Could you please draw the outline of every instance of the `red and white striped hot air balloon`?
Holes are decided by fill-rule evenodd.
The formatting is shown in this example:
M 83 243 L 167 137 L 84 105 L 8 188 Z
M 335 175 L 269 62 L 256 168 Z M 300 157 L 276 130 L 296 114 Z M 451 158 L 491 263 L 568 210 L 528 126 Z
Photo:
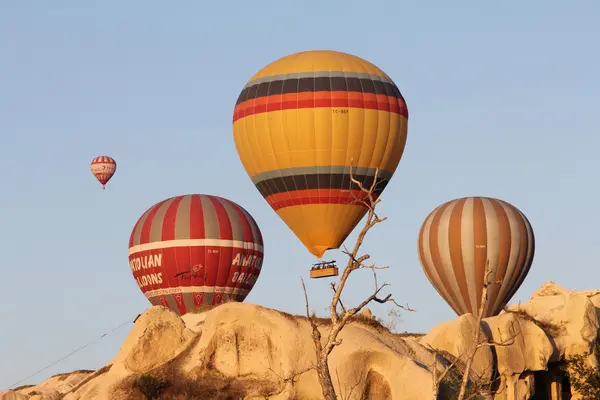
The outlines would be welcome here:
M 252 289 L 261 271 L 263 258 L 263 242 L 260 230 L 254 219 L 244 208 L 229 200 L 212 195 L 190 194 L 170 198 L 153 205 L 139 218 L 132 231 L 129 243 L 129 261 L 134 278 L 144 294 L 153 305 L 162 305 L 182 315 L 201 305 L 216 305 L 228 300 L 243 301 Z
M 491 275 L 489 279 L 487 308 L 483 311 L 483 317 L 496 316 L 514 295 L 526 277 L 533 262 L 535 246 L 535 240 L 532 227 L 523 213 L 511 204 L 498 199 L 483 197 L 466 197 L 444 203 L 431 212 L 421 227 L 418 240 L 419 257 L 426 276 L 440 295 L 458 315 L 469 313 L 477 315 L 480 307 L 486 264 L 489 260 Z
M 107 182 L 111 179 L 114 174 L 116 170 L 116 163 L 114 159 L 108 156 L 100 156 L 93 159 L 90 166 L 91 171 L 98 181 L 102 184 L 102 188 L 105 189 Z

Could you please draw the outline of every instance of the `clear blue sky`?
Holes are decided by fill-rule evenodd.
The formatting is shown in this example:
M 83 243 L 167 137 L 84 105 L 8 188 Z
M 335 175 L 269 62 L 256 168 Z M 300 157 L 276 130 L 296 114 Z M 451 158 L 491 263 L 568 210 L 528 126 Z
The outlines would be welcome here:
M 532 270 L 512 302 L 523 301 L 548 279 L 573 289 L 599 288 L 598 215 L 598 111 L 600 87 L 599 4 L 591 1 L 419 2 L 334 0 L 206 2 L 194 1 L 51 1 L 9 0 L 0 2 L 0 272 L 0 390 L 142 312 L 149 304 L 130 275 L 127 250 L 129 233 L 140 214 L 159 200 L 188 192 L 221 195 L 241 204 L 255 217 L 263 232 L 266 250 L 263 272 L 247 301 L 301 314 L 304 306 L 300 282 L 314 259 L 255 189 L 238 159 L 232 136 L 231 118 L 235 100 L 247 80 L 264 65 L 289 53 L 312 49 L 334 49 L 358 55 L 379 66 L 396 81 L 407 101 L 410 116 L 408 142 L 398 170 L 384 193 L 380 212 L 390 219 L 375 229 L 364 246 L 376 262 L 392 266 L 380 273 L 399 302 L 407 302 L 419 311 L 404 315 L 399 331 L 423 331 L 456 316 L 426 280 L 417 256 L 417 233 L 425 217 L 436 205 L 459 196 L 480 195 L 502 198 L 520 208 L 531 219 L 538 245 Z M 132 325 L 127 326 L 27 382 L 38 382 L 52 374 L 80 368 L 96 369 L 115 355 Z M 118 160 L 118 171 L 104 192 L 88 170 L 92 157 L 107 154 Z M 326 280 L 312 280 L 307 283 L 314 310 L 323 314 L 329 295 Z M 371 289 L 370 272 L 365 271 L 349 287 L 345 303 L 359 302 Z M 386 307 L 373 306 L 374 313 L 385 317 Z M 338 261 L 344 257 L 338 252 L 331 252 Z

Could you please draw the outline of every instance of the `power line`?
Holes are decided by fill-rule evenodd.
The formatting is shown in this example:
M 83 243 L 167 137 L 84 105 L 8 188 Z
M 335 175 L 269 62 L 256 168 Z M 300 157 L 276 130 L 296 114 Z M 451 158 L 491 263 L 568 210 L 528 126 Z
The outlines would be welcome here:
M 120 328 L 129 323 L 135 321 L 130 318 L 125 322 L 119 325 L 110 331 L 103 334 L 90 342 L 89 342 L 64 356 L 52 363 L 39 370 L 23 379 L 9 386 L 7 389 L 8 390 L 31 378 L 36 375 L 45 370 L 55 365 L 85 348 L 93 344 L 108 335 L 111 334 Z

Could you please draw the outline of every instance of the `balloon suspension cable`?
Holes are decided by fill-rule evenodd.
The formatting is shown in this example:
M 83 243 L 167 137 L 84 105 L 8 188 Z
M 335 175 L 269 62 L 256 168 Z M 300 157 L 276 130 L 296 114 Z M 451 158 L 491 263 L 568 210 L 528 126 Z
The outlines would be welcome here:
M 105 333 L 93 340 L 83 345 L 71 352 L 62 357 L 50 364 L 33 373 L 25 378 L 9 386 L 5 389 L 8 390 L 22 383 L 36 375 L 66 359 L 70 357 L 78 352 L 100 340 L 105 337 L 113 333 L 125 325 L 134 321 L 135 320 L 130 318 L 126 322 L 122 323 L 114 328 L 110 331 Z M 137 315 L 135 319 L 137 319 Z

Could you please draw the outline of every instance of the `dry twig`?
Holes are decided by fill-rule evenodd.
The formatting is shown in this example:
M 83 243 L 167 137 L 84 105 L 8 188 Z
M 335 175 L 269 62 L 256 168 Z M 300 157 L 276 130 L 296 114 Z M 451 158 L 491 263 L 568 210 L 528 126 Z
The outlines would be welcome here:
M 514 328 L 514 323 L 510 328 L 510 337 L 504 340 L 499 330 L 500 341 L 495 341 L 490 338 L 481 338 L 481 329 L 484 313 L 488 304 L 488 289 L 491 284 L 501 284 L 501 281 L 493 281 L 489 278 L 496 272 L 491 270 L 488 259 L 485 268 L 481 300 L 474 329 L 472 342 L 473 344 L 472 351 L 467 355 L 461 381 L 457 400 L 468 400 L 477 395 L 488 394 L 492 394 L 492 386 L 496 379 L 487 381 L 480 377 L 476 378 L 475 386 L 467 397 L 467 393 L 471 380 L 472 366 L 477 352 L 480 348 L 487 347 L 503 347 L 512 345 L 516 337 L 520 332 L 516 332 Z M 461 353 L 438 377 L 437 368 L 437 355 L 443 356 L 435 349 L 428 345 L 428 348 L 435 353 L 432 367 L 433 383 L 432 387 L 434 400 L 438 397 L 440 383 L 444 380 L 451 369 L 456 367 L 463 357 Z
M 321 333 L 309 312 L 309 303 L 305 285 L 302 279 L 306 305 L 306 312 L 311 324 L 313 341 L 315 345 L 317 360 L 316 368 L 325 400 L 336 400 L 336 395 L 328 364 L 328 356 L 337 345 L 341 344 L 341 340 L 338 335 L 350 319 L 371 302 L 383 304 L 389 302 L 406 311 L 416 311 L 407 305 L 401 305 L 394 300 L 390 294 L 380 298 L 381 291 L 389 285 L 385 283 L 379 285 L 375 271 L 389 266 L 369 265 L 364 262 L 370 258 L 369 254 L 358 255 L 360 248 L 368 232 L 376 225 L 388 219 L 377 216 L 375 209 L 380 200 L 376 194 L 379 170 L 376 169 L 372 184 L 366 189 L 360 181 L 355 179 L 351 168 L 350 179 L 361 191 L 361 197 L 355 196 L 355 200 L 367 208 L 367 219 L 351 251 L 344 247 L 344 252 L 349 258 L 337 285 L 332 283 L 331 287 L 334 293 L 329 307 L 331 322 L 331 329 L 323 342 Z M 348 308 L 341 302 L 341 296 L 351 273 L 359 268 L 372 269 L 375 285 L 373 293 L 357 306 L 353 308 Z M 343 311 L 338 312 L 338 303 Z

